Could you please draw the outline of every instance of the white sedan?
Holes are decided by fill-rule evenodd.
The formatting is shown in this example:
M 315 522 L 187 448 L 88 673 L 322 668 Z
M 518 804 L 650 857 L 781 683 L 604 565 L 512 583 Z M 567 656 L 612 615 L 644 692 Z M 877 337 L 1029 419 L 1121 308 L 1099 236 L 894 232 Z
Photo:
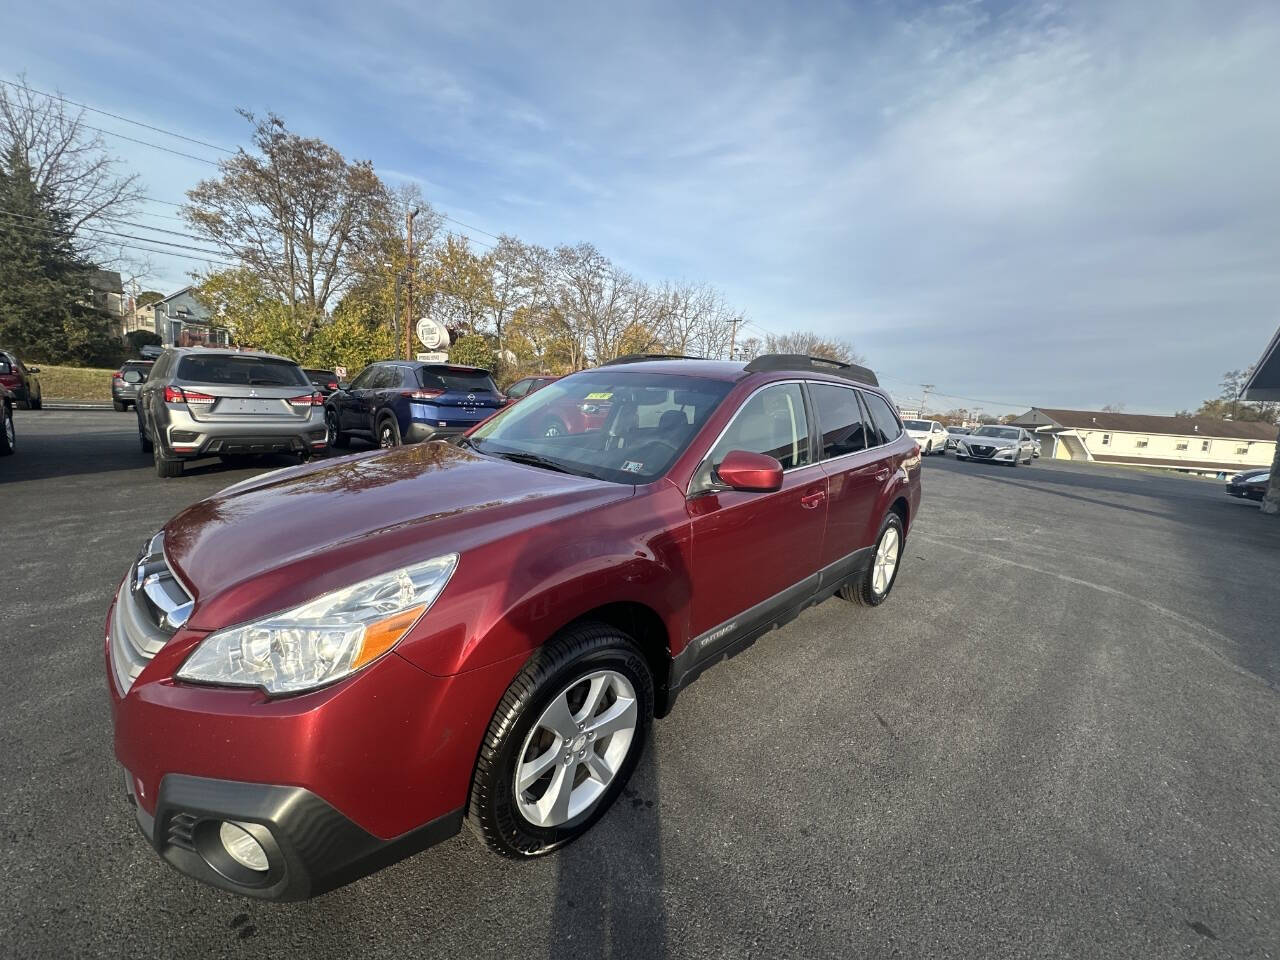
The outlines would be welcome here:
M 916 419 L 906 419 L 904 423 L 907 434 L 918 442 L 923 455 L 944 454 L 948 435 L 946 430 L 941 423 L 937 421 Z

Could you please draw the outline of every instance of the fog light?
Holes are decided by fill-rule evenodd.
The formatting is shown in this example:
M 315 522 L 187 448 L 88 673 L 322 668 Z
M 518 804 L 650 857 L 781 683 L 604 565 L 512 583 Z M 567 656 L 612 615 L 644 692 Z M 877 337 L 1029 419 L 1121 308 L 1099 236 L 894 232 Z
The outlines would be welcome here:
M 266 852 L 260 843 L 244 828 L 235 823 L 223 821 L 219 830 L 219 838 L 224 849 L 236 862 L 250 870 L 265 873 L 269 866 Z

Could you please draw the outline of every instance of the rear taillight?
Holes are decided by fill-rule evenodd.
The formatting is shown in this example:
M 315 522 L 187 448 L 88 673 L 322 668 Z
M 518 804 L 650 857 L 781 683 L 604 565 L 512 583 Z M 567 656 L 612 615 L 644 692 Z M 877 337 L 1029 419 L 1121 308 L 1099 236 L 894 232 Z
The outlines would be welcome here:
M 122 372 L 118 371 L 112 373 L 113 380 L 123 380 Z
M 443 394 L 445 390 L 437 389 L 420 389 L 411 391 L 402 391 L 401 395 L 408 398 L 422 400 L 431 399 L 439 396 Z
M 338 390 L 339 386 L 337 382 L 331 382 L 327 384 L 327 389 L 334 391 Z
M 166 385 L 164 393 L 164 402 L 169 403 L 185 403 L 189 405 L 210 405 L 216 402 L 217 398 L 213 396 L 190 390 L 186 390 L 170 385 Z
M 314 393 L 291 398 L 287 402 L 291 405 L 296 407 L 323 406 L 323 396 L 318 391 Z

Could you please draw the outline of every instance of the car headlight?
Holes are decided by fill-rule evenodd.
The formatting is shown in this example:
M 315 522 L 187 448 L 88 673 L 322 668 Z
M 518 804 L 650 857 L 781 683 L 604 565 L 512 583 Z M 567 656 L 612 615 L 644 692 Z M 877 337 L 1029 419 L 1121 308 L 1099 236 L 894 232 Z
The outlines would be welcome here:
M 309 602 L 255 622 L 219 631 L 204 639 L 178 672 L 178 679 L 225 685 L 260 687 L 271 694 L 294 693 L 327 684 L 362 669 L 392 649 L 420 619 L 442 591 L 458 563 L 458 554 L 449 554 L 399 569 L 325 594 Z

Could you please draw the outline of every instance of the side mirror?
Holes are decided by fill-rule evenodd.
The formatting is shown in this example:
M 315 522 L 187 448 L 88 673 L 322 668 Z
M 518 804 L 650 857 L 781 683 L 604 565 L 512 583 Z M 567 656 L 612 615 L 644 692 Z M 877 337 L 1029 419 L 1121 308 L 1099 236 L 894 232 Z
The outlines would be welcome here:
M 337 385 L 337 389 L 345 391 L 349 388 L 349 383 L 343 380 L 339 380 Z
M 36 374 L 40 372 L 40 368 L 35 366 L 27 367 L 28 373 Z
M 735 490 L 754 492 L 771 492 L 780 489 L 783 479 L 783 468 L 778 460 L 768 455 L 738 450 L 727 453 L 716 472 L 719 481 Z

